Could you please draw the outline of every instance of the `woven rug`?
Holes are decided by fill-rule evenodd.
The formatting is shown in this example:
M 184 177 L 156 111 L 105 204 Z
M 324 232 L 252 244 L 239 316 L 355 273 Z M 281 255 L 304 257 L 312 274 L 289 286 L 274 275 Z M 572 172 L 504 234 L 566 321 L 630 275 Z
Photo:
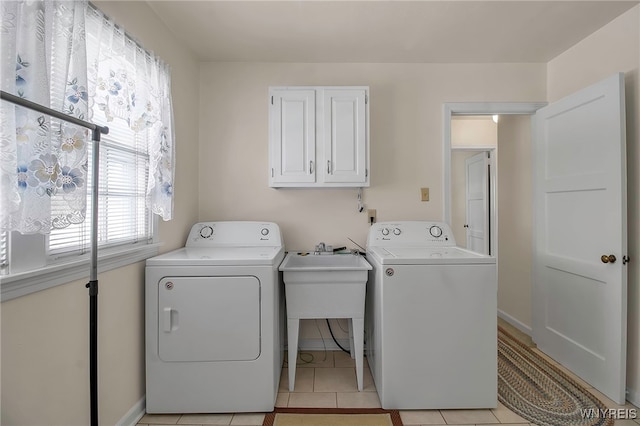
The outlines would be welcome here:
M 401 418 L 398 410 L 386 410 L 373 408 L 369 409 L 343 408 L 277 408 L 271 413 L 267 413 L 262 426 L 402 426 Z
M 498 326 L 498 400 L 511 410 L 525 419 L 540 426 L 561 426 L 565 425 L 596 426 L 614 425 L 614 420 L 601 415 L 607 408 L 601 401 L 586 390 L 579 384 L 546 360 L 541 357 L 502 328 Z

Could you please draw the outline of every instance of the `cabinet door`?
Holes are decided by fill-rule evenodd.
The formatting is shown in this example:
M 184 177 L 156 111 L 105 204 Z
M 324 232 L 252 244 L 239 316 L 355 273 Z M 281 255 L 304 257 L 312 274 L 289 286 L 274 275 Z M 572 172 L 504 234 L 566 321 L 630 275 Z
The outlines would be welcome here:
M 339 183 L 356 183 L 365 185 L 368 181 L 366 106 L 366 91 L 362 89 L 327 89 L 324 91 L 323 104 L 324 113 L 322 122 L 324 155 L 323 164 L 318 165 L 318 171 L 323 173 L 324 182 Z
M 280 183 L 314 183 L 315 179 L 315 90 L 273 90 L 271 94 L 270 119 L 271 123 L 270 148 L 271 163 L 270 186 L 276 186 Z

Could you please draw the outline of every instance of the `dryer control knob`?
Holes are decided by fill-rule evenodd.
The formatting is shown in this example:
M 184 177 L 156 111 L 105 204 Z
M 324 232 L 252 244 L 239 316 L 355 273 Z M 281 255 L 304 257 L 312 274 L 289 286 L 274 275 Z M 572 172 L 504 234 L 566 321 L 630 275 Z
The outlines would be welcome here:
M 429 231 L 432 237 L 438 238 L 441 237 L 443 233 L 442 229 L 438 226 L 434 226 L 436 225 L 429 227 Z
M 389 235 L 390 232 L 388 228 L 383 228 L 381 231 L 382 235 L 386 236 Z
M 399 228 L 395 228 L 393 231 L 394 235 L 400 235 L 401 233 L 401 229 Z
M 204 226 L 200 231 L 200 236 L 203 238 L 210 238 L 213 234 L 213 228 L 210 226 Z
M 262 228 L 261 233 L 264 237 L 265 236 L 269 234 L 269 229 L 267 228 Z

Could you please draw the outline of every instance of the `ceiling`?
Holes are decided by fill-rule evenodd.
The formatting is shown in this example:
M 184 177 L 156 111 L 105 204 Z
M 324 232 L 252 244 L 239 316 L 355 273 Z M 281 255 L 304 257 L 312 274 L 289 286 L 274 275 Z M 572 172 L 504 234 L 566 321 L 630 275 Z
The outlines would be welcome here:
M 547 62 L 637 4 L 638 1 L 415 1 L 340 1 L 264 1 L 206 1 L 150 0 L 148 4 L 177 37 L 190 47 L 201 61 L 310 62 L 434 63 Z

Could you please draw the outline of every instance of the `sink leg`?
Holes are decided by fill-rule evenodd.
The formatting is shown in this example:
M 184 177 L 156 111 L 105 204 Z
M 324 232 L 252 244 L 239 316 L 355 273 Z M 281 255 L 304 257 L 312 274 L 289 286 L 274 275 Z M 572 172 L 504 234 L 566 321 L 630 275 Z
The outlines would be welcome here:
M 355 359 L 354 339 L 353 328 L 353 320 L 349 318 L 348 322 L 349 328 L 349 337 L 350 351 L 350 355 L 352 359 Z
M 364 326 L 364 318 L 355 319 L 354 317 L 351 321 L 353 330 L 353 339 L 355 351 L 356 369 L 358 391 L 363 391 L 363 348 Z
M 289 385 L 289 391 L 294 392 L 297 358 L 297 354 L 299 331 L 299 319 L 293 319 L 289 318 L 287 323 L 288 329 L 288 363 Z

